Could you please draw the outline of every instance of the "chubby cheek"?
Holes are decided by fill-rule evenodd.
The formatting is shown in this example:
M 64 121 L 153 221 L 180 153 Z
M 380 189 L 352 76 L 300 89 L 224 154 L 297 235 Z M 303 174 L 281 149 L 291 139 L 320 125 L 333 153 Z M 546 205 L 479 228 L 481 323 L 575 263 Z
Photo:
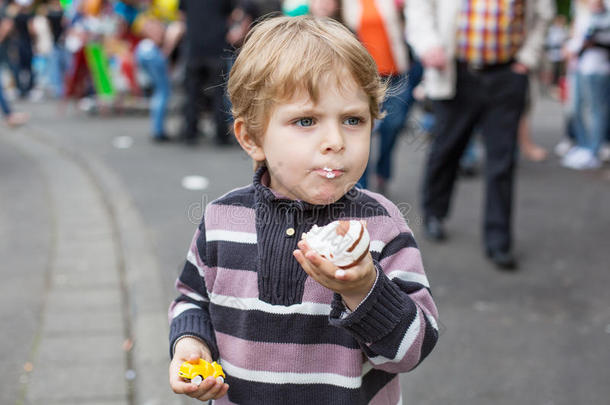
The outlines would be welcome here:
M 358 176 L 358 180 L 364 172 L 368 163 L 370 151 L 370 143 L 364 143 L 355 150 L 350 153 L 352 157 L 354 166 L 354 172 L 358 172 L 361 174 Z

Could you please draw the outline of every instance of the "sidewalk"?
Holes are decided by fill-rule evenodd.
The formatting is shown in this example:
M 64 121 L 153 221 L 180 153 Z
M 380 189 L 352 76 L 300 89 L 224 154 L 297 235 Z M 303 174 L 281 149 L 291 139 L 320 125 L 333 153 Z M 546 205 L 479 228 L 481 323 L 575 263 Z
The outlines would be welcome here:
M 76 152 L 28 127 L 2 135 L 4 140 L 36 164 L 43 175 L 52 219 L 48 228 L 51 244 L 45 284 L 41 303 L 40 324 L 32 342 L 32 348 L 22 381 L 22 393 L 18 403 L 54 405 L 67 404 L 111 404 L 115 405 L 179 403 L 177 396 L 170 392 L 167 382 L 167 334 L 166 301 L 162 295 L 155 256 L 149 251 L 141 221 L 120 181 L 90 155 L 86 161 Z

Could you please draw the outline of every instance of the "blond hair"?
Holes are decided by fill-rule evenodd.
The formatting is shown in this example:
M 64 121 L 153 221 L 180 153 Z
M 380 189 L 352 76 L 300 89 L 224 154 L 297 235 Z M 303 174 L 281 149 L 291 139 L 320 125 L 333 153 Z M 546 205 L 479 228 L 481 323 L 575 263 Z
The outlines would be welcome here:
M 256 139 L 260 139 L 266 129 L 272 109 L 277 103 L 288 100 L 298 91 L 306 91 L 314 103 L 318 102 L 321 83 L 330 75 L 336 79 L 338 85 L 353 80 L 368 96 L 372 118 L 381 118 L 380 107 L 384 97 L 386 87 L 379 76 L 374 60 L 362 45 L 347 28 L 332 19 L 307 16 L 298 17 L 278 17 L 268 18 L 257 24 L 249 33 L 232 68 L 228 83 L 228 91 L 234 117 L 243 119 L 246 131 Z

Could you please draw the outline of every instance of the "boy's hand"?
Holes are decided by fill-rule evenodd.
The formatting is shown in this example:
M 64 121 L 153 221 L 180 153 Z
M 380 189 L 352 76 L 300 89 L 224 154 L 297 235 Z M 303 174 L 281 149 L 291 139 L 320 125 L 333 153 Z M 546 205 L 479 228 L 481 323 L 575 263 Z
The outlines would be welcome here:
M 320 256 L 317 252 L 310 248 L 305 240 L 301 240 L 298 244 L 299 249 L 295 250 L 293 254 L 296 259 L 301 265 L 307 274 L 323 286 L 341 294 L 344 301 L 348 308 L 353 311 L 361 303 L 371 290 L 376 280 L 376 272 L 370 252 L 356 265 L 348 269 L 340 269 L 328 260 Z
M 169 367 L 169 373 L 170 385 L 173 391 L 177 394 L 184 394 L 202 401 L 207 401 L 211 399 L 217 399 L 225 395 L 228 391 L 229 385 L 221 382 L 212 377 L 208 377 L 198 386 L 179 377 L 178 372 L 182 363 L 186 361 L 193 362 L 198 362 L 199 358 L 212 362 L 210 351 L 206 344 L 198 339 L 189 337 L 181 338 L 176 344 L 174 356 Z

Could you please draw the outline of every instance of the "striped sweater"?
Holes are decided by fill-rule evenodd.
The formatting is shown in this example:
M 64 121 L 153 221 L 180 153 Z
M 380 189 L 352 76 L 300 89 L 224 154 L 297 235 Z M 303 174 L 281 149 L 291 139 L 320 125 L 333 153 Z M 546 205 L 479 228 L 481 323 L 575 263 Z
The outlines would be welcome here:
M 253 184 L 230 192 L 207 206 L 204 217 L 194 236 L 184 268 L 176 283 L 179 296 L 170 307 L 170 348 L 181 335 L 197 336 L 208 344 L 215 360 L 219 359 L 227 376 L 229 393 L 214 404 L 380 404 L 395 405 L 402 402 L 398 374 L 413 369 L 430 353 L 438 337 L 437 312 L 414 238 L 398 208 L 381 195 L 354 188 L 337 202 L 323 206 L 285 199 L 276 195 L 267 187 L 268 175 L 264 167 L 255 173 Z M 306 274 L 292 255 L 302 234 L 316 224 L 321 226 L 338 219 L 365 219 L 371 238 L 370 248 L 378 277 L 368 297 L 352 312 L 347 311 L 340 296 L 317 283 Z

